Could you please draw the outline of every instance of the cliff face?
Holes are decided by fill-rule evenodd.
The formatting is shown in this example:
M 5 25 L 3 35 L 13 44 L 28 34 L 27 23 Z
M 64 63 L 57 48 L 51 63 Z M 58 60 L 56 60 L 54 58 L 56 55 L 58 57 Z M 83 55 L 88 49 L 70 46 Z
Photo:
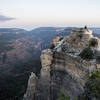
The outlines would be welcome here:
M 32 92 L 32 98 L 28 99 L 28 95 L 24 96 L 25 99 L 24 100 L 58 100 L 59 95 L 61 91 L 63 91 L 70 96 L 71 100 L 75 100 L 76 99 L 84 93 L 84 87 L 89 77 L 94 71 L 99 70 L 100 70 L 99 63 L 98 64 L 95 58 L 99 52 L 99 42 L 100 40 L 97 38 L 93 37 L 92 32 L 92 31 L 87 29 L 83 29 L 81 30 L 73 30 L 72 32 L 69 36 L 61 38 L 55 38 L 57 39 L 53 40 L 52 45 L 54 45 L 54 48 L 42 51 L 41 59 L 42 67 L 40 76 L 38 79 L 37 83 L 35 82 L 31 83 L 35 85 L 36 85 L 35 91 Z M 94 51 L 93 52 L 95 55 L 93 59 L 86 60 L 79 56 L 79 54 L 86 48 L 90 48 Z M 90 42 L 93 38 L 94 39 L 98 42 L 97 43 L 95 46 L 90 46 Z M 31 85 L 28 85 L 28 89 L 30 86 Z M 31 88 L 30 90 L 27 91 L 31 91 Z M 34 99 L 33 98 L 34 95 Z

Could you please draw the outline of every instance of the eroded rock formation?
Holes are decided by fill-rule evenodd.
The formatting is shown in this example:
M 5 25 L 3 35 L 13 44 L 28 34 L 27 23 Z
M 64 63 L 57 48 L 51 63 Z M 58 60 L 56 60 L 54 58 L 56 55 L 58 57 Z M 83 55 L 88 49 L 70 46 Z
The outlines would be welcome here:
M 36 89 L 37 79 L 36 75 L 32 72 L 29 78 L 28 82 L 28 86 L 26 94 L 24 96 L 23 100 L 34 100 L 35 98 Z
M 49 49 L 42 51 L 41 60 L 42 65 L 40 77 L 39 77 L 37 82 L 35 81 L 33 81 L 30 83 L 30 78 L 29 80 L 29 84 L 33 84 L 37 87 L 34 87 L 32 86 L 33 89 L 29 89 L 31 85 L 28 85 L 28 90 L 26 91 L 32 91 L 30 92 L 26 92 L 26 94 L 24 97 L 25 99 L 23 100 L 58 100 L 58 97 L 60 93 L 60 91 L 63 91 L 70 96 L 71 100 L 74 100 L 80 97 L 84 92 L 84 86 L 88 79 L 94 71 L 99 70 L 100 70 L 100 64 L 96 62 L 96 57 L 99 51 L 99 42 L 100 40 L 92 35 L 92 31 L 87 29 L 83 29 L 79 30 L 73 30 L 71 34 L 68 36 L 64 37 L 61 39 L 57 37 L 52 43 L 55 47 L 51 49 Z M 78 55 L 86 48 L 90 48 L 92 49 L 94 54 L 95 54 L 93 59 L 87 60 L 83 59 Z M 91 39 L 96 39 L 97 43 L 95 46 L 93 45 L 90 46 L 90 43 Z M 33 96 L 30 96 L 30 99 L 27 98 L 29 98 L 28 94 Z M 37 79 L 34 78 L 34 80 L 37 80 Z

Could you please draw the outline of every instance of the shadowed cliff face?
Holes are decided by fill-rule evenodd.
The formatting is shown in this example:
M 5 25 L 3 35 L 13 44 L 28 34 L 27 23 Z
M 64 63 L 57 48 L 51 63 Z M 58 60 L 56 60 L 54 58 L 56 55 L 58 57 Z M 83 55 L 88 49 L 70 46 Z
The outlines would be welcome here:
M 41 59 L 41 63 L 42 65 L 40 77 L 39 77 L 37 82 L 33 83 L 35 87 L 33 91 L 35 91 L 32 96 L 34 95 L 34 99 L 32 98 L 29 99 L 32 100 L 58 100 L 59 95 L 61 91 L 65 91 L 63 92 L 69 95 L 71 100 L 78 99 L 84 92 L 84 88 L 85 84 L 88 80 L 88 79 L 92 74 L 94 71 L 99 70 L 100 70 L 100 64 L 96 62 L 98 61 L 96 60 L 97 52 L 99 52 L 99 38 L 97 38 L 92 35 L 92 31 L 87 29 L 83 29 L 81 30 L 74 30 L 69 36 L 56 38 L 56 39 L 52 41 L 52 45 L 53 45 L 52 49 L 47 49 L 43 51 L 42 52 Z M 88 48 L 92 50 L 94 54 L 92 59 L 83 59 L 81 55 L 80 57 L 80 53 L 82 53 L 85 48 Z M 95 38 L 97 44 L 95 46 L 91 45 L 90 44 L 91 39 L 94 40 Z M 28 100 L 28 98 L 26 95 L 29 94 L 30 88 L 26 94 L 24 97 L 24 100 Z M 30 83 L 30 86 L 28 85 L 29 88 L 31 85 Z M 32 78 L 31 75 L 30 77 Z

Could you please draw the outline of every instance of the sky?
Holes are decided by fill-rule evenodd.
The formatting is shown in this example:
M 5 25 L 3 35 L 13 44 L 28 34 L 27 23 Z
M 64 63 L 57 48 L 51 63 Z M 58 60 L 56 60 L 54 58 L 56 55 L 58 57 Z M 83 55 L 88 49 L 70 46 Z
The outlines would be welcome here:
M 100 0 L 0 0 L 0 27 L 6 27 L 13 28 L 11 27 L 17 28 L 32 29 L 36 27 L 47 26 L 53 26 L 58 27 L 56 26 L 68 27 L 77 26 L 81 27 L 82 26 L 87 25 L 91 27 L 100 27 L 100 20 L 99 22 L 100 16 Z

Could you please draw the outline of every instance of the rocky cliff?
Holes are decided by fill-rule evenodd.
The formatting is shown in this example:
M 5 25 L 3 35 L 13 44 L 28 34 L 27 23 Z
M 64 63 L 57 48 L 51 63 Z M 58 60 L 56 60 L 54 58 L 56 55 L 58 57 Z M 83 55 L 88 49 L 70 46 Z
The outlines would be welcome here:
M 71 34 L 69 36 L 63 37 L 58 37 L 52 41 L 52 47 L 53 48 L 42 51 L 41 60 L 42 67 L 41 70 L 40 77 L 36 78 L 36 76 L 32 77 L 32 74 L 29 79 L 28 88 L 25 95 L 24 96 L 24 100 L 58 100 L 61 91 L 62 91 L 70 97 L 70 100 L 75 100 L 81 97 L 81 96 L 84 92 L 84 88 L 85 84 L 94 71 L 100 70 L 100 68 L 99 59 L 97 59 L 99 55 L 100 49 L 99 44 L 100 46 L 100 40 L 92 35 L 92 31 L 88 29 L 81 29 L 79 30 L 73 30 Z M 36 81 L 31 81 L 30 83 L 30 79 Z M 32 95 L 30 97 L 30 99 L 28 95 Z M 90 50 L 89 52 L 87 51 Z

